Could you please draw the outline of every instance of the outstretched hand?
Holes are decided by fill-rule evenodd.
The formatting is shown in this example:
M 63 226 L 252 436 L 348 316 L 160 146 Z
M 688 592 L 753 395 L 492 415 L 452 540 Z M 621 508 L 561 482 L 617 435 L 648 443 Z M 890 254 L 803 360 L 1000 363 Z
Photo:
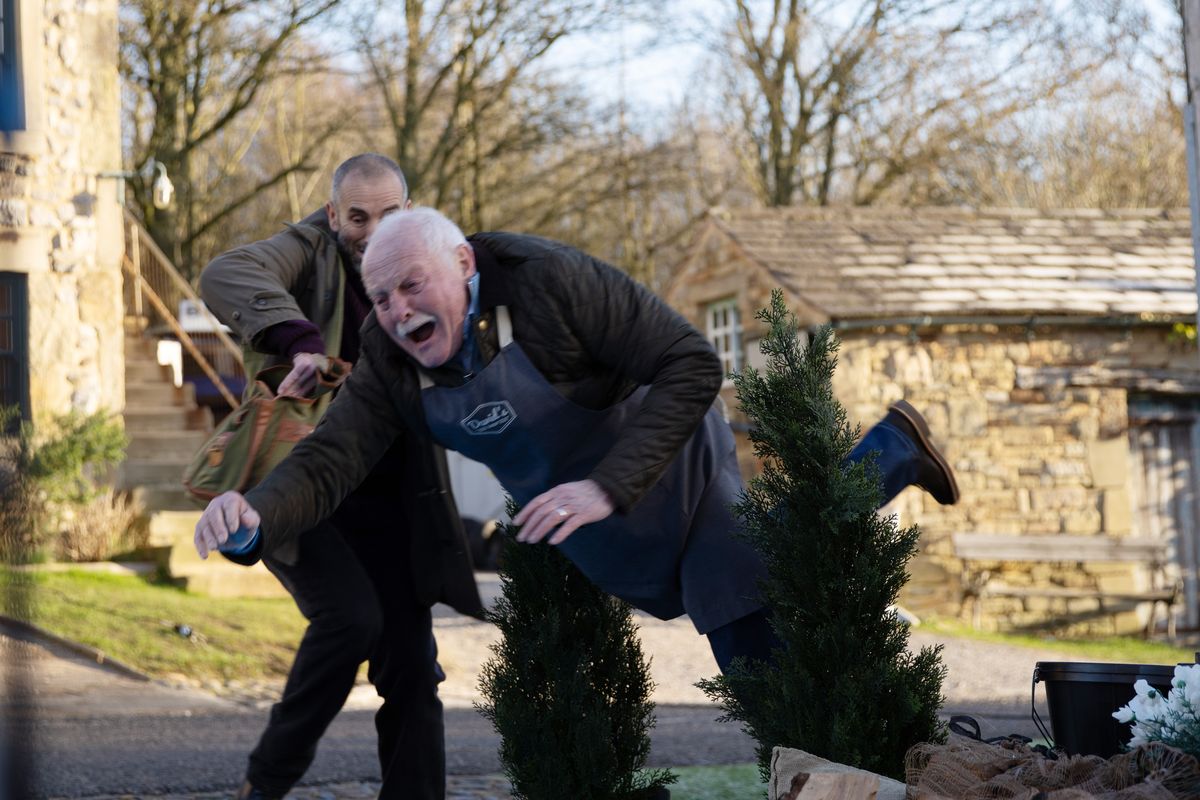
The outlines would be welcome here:
M 554 530 L 548 544 L 558 545 L 581 526 L 603 520 L 613 513 L 615 507 L 607 494 L 595 481 L 588 480 L 561 484 L 537 496 L 522 508 L 513 520 L 514 525 L 522 526 L 516 538 L 518 542 L 537 543 Z
M 251 530 L 257 529 L 261 523 L 260 515 L 239 493 L 231 491 L 222 494 L 213 499 L 206 508 L 195 528 L 194 543 L 197 551 L 201 558 L 207 558 L 209 553 L 216 550 L 227 541 L 229 537 L 241 527 Z

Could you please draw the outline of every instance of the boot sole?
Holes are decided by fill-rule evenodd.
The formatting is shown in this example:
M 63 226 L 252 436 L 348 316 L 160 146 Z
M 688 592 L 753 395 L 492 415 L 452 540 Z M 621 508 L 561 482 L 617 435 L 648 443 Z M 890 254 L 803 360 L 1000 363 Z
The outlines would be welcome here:
M 890 407 L 909 421 L 918 435 L 921 445 L 940 467 L 948 482 L 951 498 L 949 502 L 942 505 L 951 505 L 957 503 L 960 497 L 960 493 L 953 471 L 938 449 L 933 445 L 930 439 L 930 431 L 924 417 L 912 406 L 907 401 L 899 400 Z M 929 487 L 922 487 L 928 491 Z

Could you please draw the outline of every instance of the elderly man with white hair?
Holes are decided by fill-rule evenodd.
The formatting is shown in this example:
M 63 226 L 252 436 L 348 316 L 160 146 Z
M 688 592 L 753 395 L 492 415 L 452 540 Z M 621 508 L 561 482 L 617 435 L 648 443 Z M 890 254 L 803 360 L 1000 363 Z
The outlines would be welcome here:
M 520 505 L 518 541 L 556 544 L 597 586 L 664 620 L 687 613 L 699 633 L 707 635 L 721 670 L 737 656 L 767 658 L 775 641 L 757 586 L 764 570 L 759 556 L 737 536 L 730 506 L 741 488 L 731 431 L 713 404 L 723 378 L 719 360 L 703 335 L 651 293 L 615 268 L 566 245 L 527 235 L 482 232 L 469 238 L 434 209 L 418 209 L 389 217 L 380 225 L 365 254 L 362 277 L 374 310 L 362 328 L 362 354 L 352 376 L 318 428 L 262 484 L 243 497 L 232 493 L 214 499 L 196 529 L 196 544 L 201 554 L 225 546 L 235 529 L 259 530 L 269 551 L 329 514 L 403 430 L 485 463 Z M 876 453 L 886 500 L 913 483 L 948 505 L 959 498 L 951 469 L 930 442 L 923 418 L 903 401 L 869 431 L 850 458 Z

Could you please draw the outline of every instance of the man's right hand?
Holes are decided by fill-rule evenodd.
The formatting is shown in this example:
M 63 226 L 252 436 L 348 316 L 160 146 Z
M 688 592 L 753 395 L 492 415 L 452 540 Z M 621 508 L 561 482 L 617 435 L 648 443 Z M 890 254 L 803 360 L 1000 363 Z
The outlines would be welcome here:
M 247 503 L 244 497 L 238 492 L 230 491 L 222 494 L 213 499 L 206 508 L 195 528 L 194 543 L 200 558 L 207 558 L 209 553 L 218 549 L 240 526 L 252 530 L 260 527 L 261 519 L 259 513 Z
M 328 371 L 330 362 L 328 357 L 322 354 L 308 353 L 297 353 L 293 358 L 293 368 L 280 384 L 276 396 L 309 397 L 316 390 L 319 373 Z

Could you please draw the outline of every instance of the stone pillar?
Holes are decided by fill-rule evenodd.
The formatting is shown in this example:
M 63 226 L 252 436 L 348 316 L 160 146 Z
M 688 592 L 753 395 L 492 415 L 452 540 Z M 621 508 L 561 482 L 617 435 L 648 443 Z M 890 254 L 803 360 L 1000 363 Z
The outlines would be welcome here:
M 119 411 L 124 407 L 124 380 L 122 275 L 123 229 L 115 179 L 98 176 L 121 168 L 117 0 L 17 0 L 22 84 L 25 96 L 26 129 L 0 134 L 0 271 L 26 273 L 28 293 L 28 362 L 31 410 L 35 421 L 73 409 L 89 412 L 102 408 Z

